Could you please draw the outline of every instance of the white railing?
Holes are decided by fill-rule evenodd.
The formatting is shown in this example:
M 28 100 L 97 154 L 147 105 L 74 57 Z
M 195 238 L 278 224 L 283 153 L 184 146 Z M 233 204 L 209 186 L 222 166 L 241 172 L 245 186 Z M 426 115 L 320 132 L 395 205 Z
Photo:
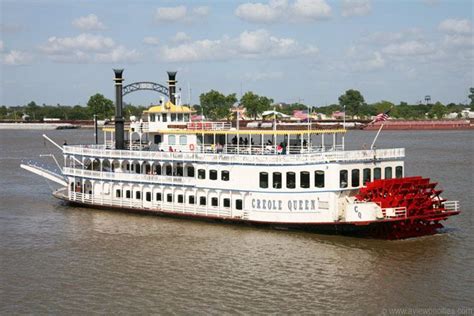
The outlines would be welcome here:
M 104 180 L 112 180 L 128 182 L 130 181 L 139 182 L 152 183 L 175 184 L 190 184 L 193 178 L 181 176 L 175 176 L 153 175 L 132 173 L 112 172 L 106 172 L 87 170 L 73 168 L 67 167 L 63 167 L 63 174 L 66 175 L 82 177 L 86 177 Z
M 459 201 L 446 201 L 442 203 L 446 211 L 459 211 Z
M 102 197 L 97 197 L 91 194 L 88 194 L 76 192 L 69 192 L 69 198 L 71 201 L 75 201 L 93 205 L 103 205 L 127 208 L 133 208 L 150 211 L 163 211 L 169 213 L 173 213 L 190 214 L 206 216 L 213 216 L 225 218 L 228 218 L 233 216 L 231 208 L 227 209 L 220 207 L 201 206 L 197 204 L 189 205 L 179 203 L 157 202 L 149 202 L 141 200 L 122 198 L 121 199 Z
M 213 131 L 220 130 L 230 130 L 232 126 L 231 123 L 223 122 L 190 122 L 188 123 L 187 124 L 187 129 L 192 130 L 209 130 Z
M 237 163 L 266 164 L 280 164 L 291 163 L 296 164 L 337 162 L 360 161 L 370 161 L 382 159 L 402 159 L 405 155 L 405 149 L 403 148 L 349 151 L 337 151 L 310 153 L 281 155 L 249 154 L 247 155 L 224 153 L 172 152 L 150 151 L 141 151 L 119 150 L 105 149 L 105 145 L 75 145 L 71 146 L 64 146 L 64 154 L 88 156 L 98 158 L 106 158 L 136 160 L 158 160 L 179 161 L 214 162 Z
M 384 219 L 404 218 L 408 217 L 407 216 L 407 211 L 406 207 L 397 207 L 395 208 L 382 208 L 382 214 Z

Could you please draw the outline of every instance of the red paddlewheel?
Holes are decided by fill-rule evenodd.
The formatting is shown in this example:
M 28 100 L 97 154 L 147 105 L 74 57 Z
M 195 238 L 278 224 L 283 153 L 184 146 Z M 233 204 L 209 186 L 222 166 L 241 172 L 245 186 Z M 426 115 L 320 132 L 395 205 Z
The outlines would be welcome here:
M 410 177 L 394 179 L 382 179 L 367 183 L 366 187 L 361 188 L 356 198 L 361 201 L 369 201 L 377 203 L 383 208 L 388 208 L 405 207 L 407 211 L 407 218 L 414 217 L 421 217 L 428 219 L 433 215 L 438 215 L 445 210 L 442 203 L 446 200 L 440 199 L 441 190 L 435 190 L 436 183 L 430 183 L 430 179 L 417 176 L 415 177 Z

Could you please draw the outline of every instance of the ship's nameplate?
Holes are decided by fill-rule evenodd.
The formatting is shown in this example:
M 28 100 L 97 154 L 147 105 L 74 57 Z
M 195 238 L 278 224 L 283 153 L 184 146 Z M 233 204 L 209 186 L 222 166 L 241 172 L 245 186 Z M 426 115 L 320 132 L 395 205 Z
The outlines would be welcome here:
M 318 206 L 318 201 L 313 199 L 292 199 L 285 201 L 278 199 L 267 199 L 253 198 L 251 201 L 251 205 L 253 210 L 278 211 L 289 211 L 291 212 L 296 211 L 300 212 L 305 211 L 319 211 Z

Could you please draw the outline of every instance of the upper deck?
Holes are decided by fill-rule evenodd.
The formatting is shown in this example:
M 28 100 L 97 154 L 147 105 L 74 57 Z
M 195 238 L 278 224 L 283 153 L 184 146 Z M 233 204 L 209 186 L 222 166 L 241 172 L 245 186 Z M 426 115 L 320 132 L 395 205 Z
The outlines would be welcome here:
M 287 165 L 300 164 L 360 162 L 369 162 L 385 160 L 399 160 L 405 157 L 405 148 L 362 150 L 339 150 L 336 148 L 322 151 L 315 148 L 299 154 L 263 154 L 265 153 L 256 154 L 242 151 L 238 153 L 225 149 L 221 152 L 208 152 L 204 151 L 184 152 L 172 152 L 141 150 L 122 150 L 108 149 L 106 145 L 69 145 L 64 147 L 64 154 L 69 155 L 85 156 L 99 159 L 102 158 L 108 158 L 134 160 L 155 160 L 178 161 L 189 161 L 205 163 L 251 164 L 260 165 Z

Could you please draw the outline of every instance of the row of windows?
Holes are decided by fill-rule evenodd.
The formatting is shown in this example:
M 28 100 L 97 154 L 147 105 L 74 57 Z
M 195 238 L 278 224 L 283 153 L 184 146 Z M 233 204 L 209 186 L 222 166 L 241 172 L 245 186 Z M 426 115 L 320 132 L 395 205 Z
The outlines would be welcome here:
M 168 135 L 168 144 L 171 145 L 176 145 L 176 136 L 174 135 Z M 180 135 L 179 138 L 179 145 L 187 145 L 187 136 L 185 135 Z
M 314 172 L 314 187 L 321 188 L 325 188 L 325 172 L 322 170 L 318 170 Z M 281 189 L 283 185 L 282 172 L 272 172 L 272 188 L 277 189 Z M 300 171 L 300 184 L 301 188 L 310 188 L 310 172 L 306 171 Z M 286 188 L 292 189 L 296 188 L 296 172 L 286 172 Z M 260 172 L 259 180 L 260 188 L 268 188 L 270 180 L 269 177 L 269 173 L 265 172 Z
M 184 167 L 180 164 L 176 165 L 173 172 L 173 166 L 169 164 L 163 166 L 163 168 L 158 164 L 151 166 L 147 164 L 144 167 L 144 173 L 148 174 L 161 175 L 174 176 L 184 176 Z M 135 173 L 141 173 L 140 166 L 139 164 L 131 165 L 127 164 L 125 168 L 129 171 L 135 169 Z M 224 169 L 221 173 L 221 181 L 230 181 L 230 172 Z M 218 171 L 213 169 L 209 171 L 209 179 L 214 180 L 218 180 Z M 187 166 L 186 169 L 188 177 L 195 177 L 195 168 L 192 166 Z M 206 169 L 198 169 L 198 179 L 206 179 Z
M 243 209 L 243 204 L 242 199 L 235 199 L 235 207 L 238 211 Z M 231 205 L 230 198 L 223 198 L 222 201 L 222 206 L 228 209 Z M 216 197 L 212 197 L 210 205 L 214 207 L 219 207 L 219 199 Z M 207 205 L 207 198 L 204 196 L 200 196 L 198 205 L 203 206 Z M 196 204 L 196 197 L 191 194 L 188 198 L 188 204 L 192 205 Z M 152 192 L 145 192 L 145 200 L 151 203 L 152 199 Z M 184 203 L 184 194 L 177 194 L 177 203 Z M 166 202 L 173 203 L 173 194 L 170 193 L 166 195 Z M 132 195 L 132 190 L 125 190 L 125 198 L 130 199 Z M 162 193 L 158 192 L 155 196 L 155 201 L 162 201 Z M 135 195 L 135 199 L 141 200 L 141 192 L 136 190 Z M 122 195 L 122 190 L 118 189 L 116 191 L 116 197 L 121 199 Z
M 179 113 L 180 114 L 172 113 L 171 113 L 169 117 L 171 122 L 178 121 L 185 122 L 189 121 L 189 114 L 185 114 Z M 161 122 L 159 121 L 167 122 L 168 120 L 168 116 L 167 112 L 162 114 L 150 114 L 149 121 L 152 122 Z
M 379 167 L 373 169 L 373 178 L 372 175 L 372 168 L 364 168 L 362 171 L 362 181 L 363 185 L 373 180 L 382 179 L 382 169 Z M 351 187 L 360 187 L 360 169 L 351 169 Z M 347 188 L 349 184 L 348 177 L 349 173 L 348 170 L 340 170 L 340 175 L 339 180 L 341 188 Z M 393 176 L 392 171 L 393 173 L 393 167 L 384 167 L 384 179 L 391 179 Z M 395 178 L 403 178 L 403 167 L 398 165 L 395 169 Z
M 218 178 L 218 171 L 213 169 L 211 170 L 209 170 L 209 179 L 212 180 L 217 180 Z M 225 181 L 229 181 L 230 177 L 230 175 L 229 171 L 224 170 L 222 171 L 221 172 L 221 180 Z M 198 179 L 206 179 L 206 170 L 204 169 L 198 169 Z

